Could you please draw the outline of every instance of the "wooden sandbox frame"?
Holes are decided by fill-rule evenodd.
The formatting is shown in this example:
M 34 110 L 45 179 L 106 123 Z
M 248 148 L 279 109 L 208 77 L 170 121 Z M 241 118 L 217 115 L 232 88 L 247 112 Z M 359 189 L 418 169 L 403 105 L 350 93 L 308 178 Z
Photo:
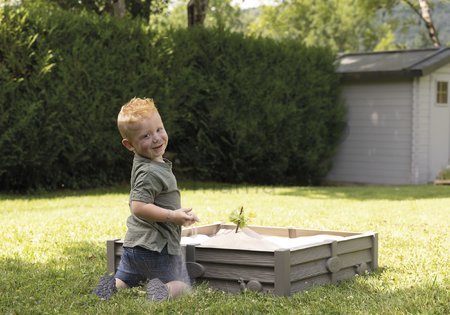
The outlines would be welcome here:
M 204 273 L 194 281 L 198 282 L 206 281 L 210 287 L 233 293 L 239 292 L 246 288 L 285 296 L 307 289 L 313 286 L 333 283 L 372 271 L 378 268 L 378 234 L 374 232 L 349 232 L 279 227 L 253 226 L 247 227 L 261 235 L 294 238 L 302 236 L 311 236 L 323 234 L 340 236 L 344 239 L 322 241 L 312 244 L 299 246 L 294 248 L 281 248 L 273 250 L 249 250 L 216 248 L 200 245 L 183 245 L 183 253 L 185 257 L 186 263 L 194 262 L 204 267 Z M 122 252 L 122 243 L 121 239 L 107 240 L 107 264 L 109 273 L 114 273 L 118 266 Z M 214 224 L 183 229 L 182 236 L 191 236 L 197 234 L 212 236 L 222 229 L 236 229 L 235 225 L 218 223 Z

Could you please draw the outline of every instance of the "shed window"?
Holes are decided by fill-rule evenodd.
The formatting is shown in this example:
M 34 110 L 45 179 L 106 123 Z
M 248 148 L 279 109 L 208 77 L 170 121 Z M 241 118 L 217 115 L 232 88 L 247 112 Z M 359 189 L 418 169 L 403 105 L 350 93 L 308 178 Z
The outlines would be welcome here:
M 446 81 L 438 81 L 437 84 L 436 102 L 439 104 L 447 104 L 448 102 L 448 82 Z

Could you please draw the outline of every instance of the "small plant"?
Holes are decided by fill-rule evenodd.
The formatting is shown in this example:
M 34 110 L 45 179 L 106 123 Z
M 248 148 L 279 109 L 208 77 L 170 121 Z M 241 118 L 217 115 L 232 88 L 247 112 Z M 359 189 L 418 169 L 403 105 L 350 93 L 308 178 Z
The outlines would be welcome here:
M 244 209 L 242 205 L 241 207 L 237 209 L 232 211 L 229 217 L 229 219 L 232 223 L 236 224 L 236 228 L 235 233 L 237 233 L 239 228 L 243 229 L 242 228 L 248 225 L 251 220 L 256 216 L 253 212 L 248 212 L 248 214 L 244 213 Z
M 450 180 L 450 165 L 448 165 L 448 166 L 441 170 L 439 174 L 437 175 L 437 179 L 442 180 Z

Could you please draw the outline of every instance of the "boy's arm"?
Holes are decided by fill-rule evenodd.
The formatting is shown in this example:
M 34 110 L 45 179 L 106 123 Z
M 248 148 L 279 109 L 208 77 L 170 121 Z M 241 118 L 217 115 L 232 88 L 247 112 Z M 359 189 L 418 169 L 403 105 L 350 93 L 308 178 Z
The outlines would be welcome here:
M 187 226 L 199 221 L 197 216 L 192 212 L 192 208 L 182 208 L 175 210 L 171 210 L 160 207 L 150 203 L 146 203 L 138 201 L 131 201 L 131 210 L 133 214 L 142 219 L 147 221 L 154 222 L 170 222 L 179 225 Z

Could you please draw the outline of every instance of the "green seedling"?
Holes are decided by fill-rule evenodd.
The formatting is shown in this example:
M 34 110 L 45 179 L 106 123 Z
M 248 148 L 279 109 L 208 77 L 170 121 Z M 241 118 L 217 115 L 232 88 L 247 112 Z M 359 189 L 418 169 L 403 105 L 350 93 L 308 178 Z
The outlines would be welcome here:
M 229 217 L 229 219 L 232 223 L 236 224 L 236 228 L 235 233 L 237 233 L 239 228 L 241 228 L 241 229 L 249 224 L 251 220 L 256 216 L 253 212 L 244 213 L 244 209 L 242 205 L 241 207 L 237 209 L 232 211 Z

